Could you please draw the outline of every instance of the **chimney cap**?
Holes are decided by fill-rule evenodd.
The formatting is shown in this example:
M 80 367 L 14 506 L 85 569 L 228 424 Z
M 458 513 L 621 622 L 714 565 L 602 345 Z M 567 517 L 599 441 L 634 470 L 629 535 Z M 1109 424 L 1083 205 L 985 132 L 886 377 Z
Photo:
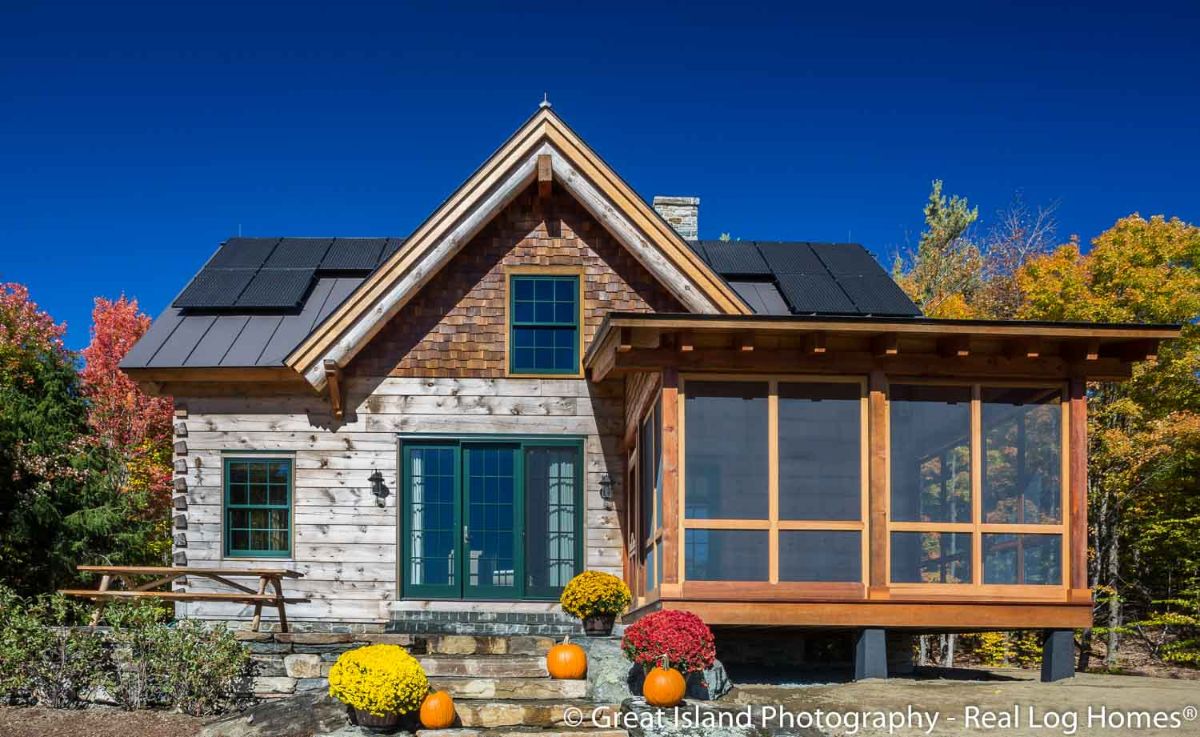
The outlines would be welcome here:
M 656 195 L 653 199 L 653 205 L 683 205 L 698 206 L 700 203 L 700 198 L 695 196 L 668 196 Z

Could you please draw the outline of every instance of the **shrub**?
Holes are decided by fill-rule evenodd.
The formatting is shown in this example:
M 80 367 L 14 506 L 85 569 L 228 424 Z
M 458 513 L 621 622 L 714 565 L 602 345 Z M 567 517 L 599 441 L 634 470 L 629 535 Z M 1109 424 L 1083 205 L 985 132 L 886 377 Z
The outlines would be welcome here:
M 664 656 L 670 666 L 686 673 L 702 671 L 712 666 L 715 660 L 715 639 L 709 627 L 697 616 L 689 612 L 668 610 L 652 613 L 626 628 L 621 648 L 628 659 L 648 669 L 660 664 Z
M 329 692 L 331 696 L 356 709 L 378 716 L 407 713 L 418 710 L 429 689 L 427 677 L 420 663 L 403 648 L 395 645 L 379 644 L 352 649 L 340 655 L 329 674 Z
M 584 571 L 572 579 L 565 587 L 560 598 L 560 602 L 565 612 L 579 619 L 602 614 L 620 615 L 631 602 L 631 593 L 624 581 L 617 576 L 597 571 Z
M 159 623 L 164 615 L 159 607 L 140 604 L 111 604 L 106 610 L 106 619 L 112 628 L 107 639 L 110 648 L 113 665 L 105 688 L 116 702 L 125 709 L 143 709 L 166 703 L 166 681 L 174 671 L 174 667 L 165 667 L 164 654 L 169 651 L 169 629 Z
M 168 705 L 186 714 L 197 716 L 220 713 L 237 707 L 242 684 L 250 677 L 251 661 L 248 651 L 224 625 L 208 626 L 194 620 L 183 620 L 173 627 L 155 626 L 165 629 L 165 651 L 161 656 L 161 666 L 164 670 L 164 691 Z
M 80 606 L 61 595 L 40 597 L 27 607 L 19 627 L 25 650 L 24 659 L 18 667 L 24 688 L 38 704 L 54 708 L 68 708 L 80 705 L 92 690 L 103 683 L 108 665 L 108 658 L 102 640 L 91 633 L 71 627 L 80 617 Z

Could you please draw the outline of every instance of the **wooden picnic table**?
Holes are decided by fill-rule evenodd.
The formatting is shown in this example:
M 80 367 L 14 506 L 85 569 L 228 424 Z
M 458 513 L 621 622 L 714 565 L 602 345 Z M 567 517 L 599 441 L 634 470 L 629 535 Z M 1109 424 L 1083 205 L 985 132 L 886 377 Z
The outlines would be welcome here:
M 228 568 L 79 565 L 78 571 L 100 574 L 101 578 L 98 590 L 80 589 L 66 589 L 59 592 L 64 595 L 94 600 L 96 607 L 91 620 L 93 627 L 99 623 L 102 610 L 106 602 L 125 599 L 156 598 L 168 601 L 227 602 L 253 604 L 252 631 L 258 631 L 263 607 L 275 607 L 279 615 L 281 632 L 288 632 L 285 607 L 286 603 L 304 603 L 310 599 L 284 596 L 282 582 L 284 578 L 297 579 L 304 575 L 293 570 L 257 568 Z M 208 579 L 236 590 L 228 592 L 159 591 L 159 587 L 168 585 L 180 578 L 191 576 Z M 231 580 L 233 578 L 258 578 L 257 590 Z M 139 583 L 135 579 L 141 577 L 153 577 L 148 581 Z M 121 589 L 111 588 L 114 582 L 123 585 Z

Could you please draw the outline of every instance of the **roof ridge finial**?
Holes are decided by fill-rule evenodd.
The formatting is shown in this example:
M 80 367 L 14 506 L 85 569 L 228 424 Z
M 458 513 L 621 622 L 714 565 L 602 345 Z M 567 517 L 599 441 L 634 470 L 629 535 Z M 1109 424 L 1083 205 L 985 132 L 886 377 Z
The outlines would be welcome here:
M 544 91 L 543 95 L 543 99 L 539 105 L 539 109 L 548 109 L 552 107 L 552 106 L 548 99 L 548 93 Z

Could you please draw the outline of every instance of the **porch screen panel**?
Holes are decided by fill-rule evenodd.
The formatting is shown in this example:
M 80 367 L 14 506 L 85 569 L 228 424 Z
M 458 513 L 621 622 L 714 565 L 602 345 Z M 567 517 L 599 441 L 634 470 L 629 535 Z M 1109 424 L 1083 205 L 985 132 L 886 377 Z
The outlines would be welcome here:
M 891 519 L 895 521 L 956 523 L 971 521 L 970 440 L 971 436 L 970 414 L 971 392 L 970 387 L 945 387 L 914 385 L 892 385 L 890 393 Z
M 696 381 L 687 383 L 685 404 L 686 488 L 686 517 L 692 519 L 767 519 L 769 502 L 768 431 L 768 384 L 764 382 L 718 382 Z
M 1039 388 L 984 388 L 981 393 L 984 446 L 983 461 L 983 523 L 1056 524 L 1062 522 L 1062 461 L 1061 448 L 1062 418 L 1060 390 Z
M 576 556 L 578 517 L 577 499 L 579 471 L 577 447 L 527 447 L 525 451 L 525 510 L 526 528 L 525 532 L 527 592 L 546 595 L 560 591 L 576 573 Z
M 685 536 L 685 575 L 688 580 L 701 581 L 768 581 L 768 535 L 766 531 L 748 530 L 688 529 Z
M 779 580 L 790 582 L 857 582 L 862 580 L 862 531 L 798 530 L 782 530 L 779 534 Z
M 956 584 L 970 584 L 972 580 L 972 535 L 968 533 L 922 532 L 893 532 L 891 536 L 891 582 L 896 583 Z
M 779 436 L 779 517 L 786 520 L 859 520 L 863 517 L 861 387 L 858 383 L 781 383 L 778 388 Z
M 456 450 L 449 447 L 415 447 L 410 450 L 410 544 L 411 556 L 409 576 L 410 584 L 420 586 L 446 586 L 457 585 L 456 539 L 458 535 L 456 484 Z
M 985 584 L 1033 585 L 1058 585 L 1062 583 L 1062 535 L 1038 534 L 983 534 L 983 572 Z

